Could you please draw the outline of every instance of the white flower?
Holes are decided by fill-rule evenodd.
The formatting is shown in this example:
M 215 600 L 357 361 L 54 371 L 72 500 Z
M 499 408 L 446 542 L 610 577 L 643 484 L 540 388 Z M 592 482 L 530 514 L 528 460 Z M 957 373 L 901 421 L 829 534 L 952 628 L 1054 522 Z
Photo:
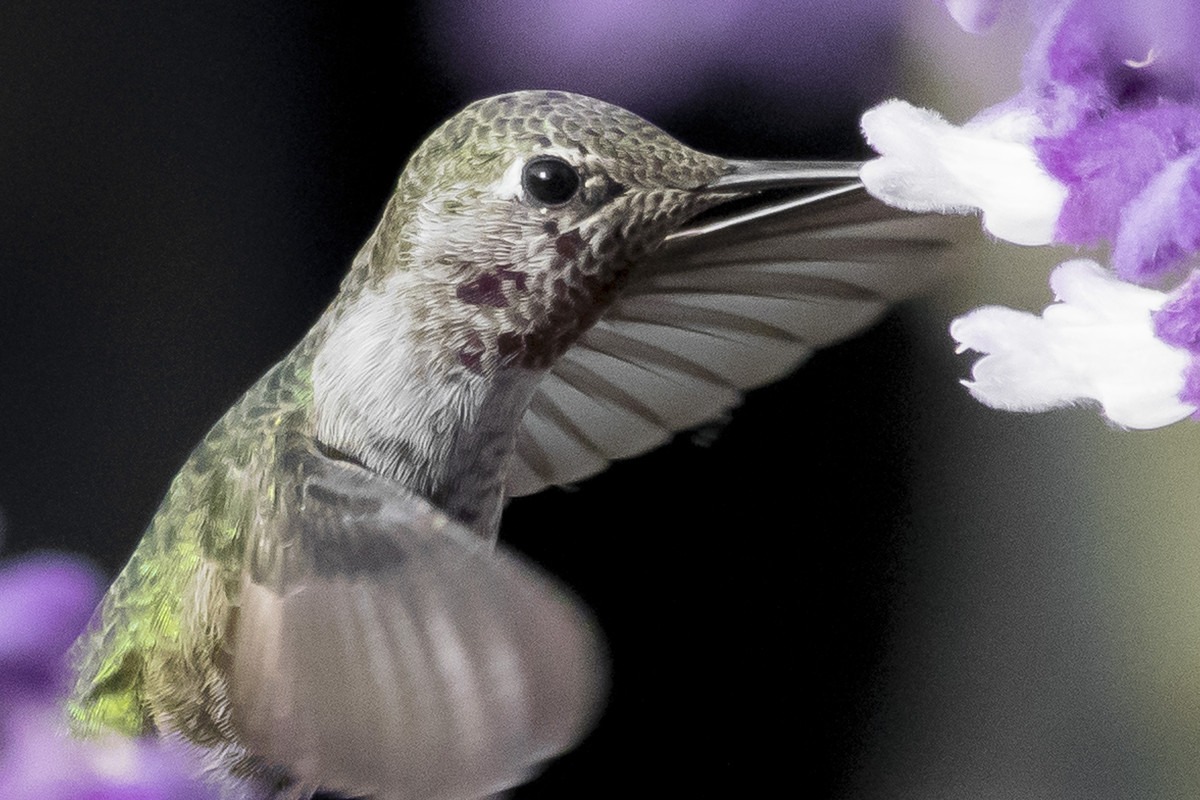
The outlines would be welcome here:
M 936 113 L 893 99 L 866 112 L 861 120 L 865 137 L 882 156 L 864 164 L 860 175 L 869 193 L 890 205 L 918 212 L 961 213 L 982 210 L 984 227 L 995 236 L 1021 245 L 1037 245 L 1052 242 L 1057 220 L 1068 190 L 1041 167 L 1031 144 L 1039 129 L 1035 116 L 1018 105 L 984 114 L 961 127 L 952 125 Z
M 1141 429 L 1160 427 L 1181 420 L 1197 410 L 1179 399 L 1191 357 L 1186 350 L 1169 345 L 1155 337 L 1151 314 L 1168 299 L 1164 293 L 1123 282 L 1091 260 L 1073 260 L 1058 266 L 1049 282 L 1058 302 L 1047 307 L 1040 316 L 996 306 L 977 309 L 953 321 L 950 332 L 959 344 L 959 352 L 970 348 L 984 354 L 971 371 L 973 380 L 963 382 L 975 398 L 992 407 L 1018 411 L 1042 411 L 1091 399 L 1100 403 L 1106 416 L 1117 425 Z

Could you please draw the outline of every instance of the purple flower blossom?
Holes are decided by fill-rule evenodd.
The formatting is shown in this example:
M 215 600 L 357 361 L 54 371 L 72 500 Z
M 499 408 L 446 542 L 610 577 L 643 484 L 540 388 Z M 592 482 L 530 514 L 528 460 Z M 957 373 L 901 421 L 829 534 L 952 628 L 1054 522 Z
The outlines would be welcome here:
M 1153 316 L 1155 335 L 1163 342 L 1186 351 L 1191 357 L 1184 372 L 1184 386 L 1178 395 L 1182 401 L 1200 407 L 1200 272 L 1193 271 L 1158 311 Z
M 183 746 L 151 740 L 135 740 L 119 737 L 95 741 L 78 741 L 65 736 L 59 710 L 51 704 L 25 708 L 7 727 L 5 744 L 0 765 L 0 794 L 7 798 L 36 798 L 43 800 L 216 800 L 216 791 L 188 775 L 197 768 Z
M 0 563 L 0 797 L 48 800 L 201 800 L 215 796 L 215 792 L 189 775 L 197 770 L 189 754 L 173 744 L 114 737 L 98 741 L 77 741 L 66 735 L 66 719 L 57 702 L 66 682 L 65 652 L 85 626 L 103 590 L 98 574 L 78 559 L 59 554 L 42 553 Z
M 1171 105 L 1145 109 L 1118 109 L 1107 114 L 1102 122 L 1086 122 L 1062 137 L 1045 137 L 1035 142 L 1036 152 L 1047 171 L 1068 187 L 1068 195 L 1057 224 L 1056 241 L 1092 246 L 1114 237 L 1119 251 L 1127 238 L 1147 235 L 1143 225 L 1129 224 L 1143 221 L 1138 206 L 1178 205 L 1178 183 L 1166 185 L 1156 179 L 1178 159 L 1187 163 L 1186 156 L 1200 144 L 1200 110 Z M 1156 257 L 1155 248 L 1143 246 L 1150 258 L 1115 265 L 1122 277 L 1133 280 L 1155 278 L 1171 268 L 1184 253 L 1176 252 L 1173 260 Z
M 63 688 L 64 668 L 62 658 L 70 645 L 83 629 L 102 591 L 101 580 L 97 574 L 78 560 L 57 554 L 43 553 L 0 564 L 0 694 L 13 700 L 24 697 L 47 699 L 54 697 Z M 4 715 L 3 709 L 12 707 L 8 702 L 0 706 L 0 721 Z
M 1015 101 L 1033 109 L 1045 132 L 1031 143 L 1047 172 L 1066 186 L 1069 193 L 1057 222 L 1055 241 L 1088 246 L 1108 241 L 1114 245 L 1114 266 L 1125 279 L 1147 283 L 1178 267 L 1200 244 L 1200 207 L 1187 203 L 1186 187 L 1195 181 L 1195 153 L 1200 144 L 1200 60 L 1194 56 L 1200 41 L 1200 5 L 1169 0 L 1064 0 L 1034 9 L 1043 27 L 1027 59 L 1023 78 L 1026 89 Z M 1177 225 L 1163 224 L 1157 212 L 1170 210 L 1173 217 L 1188 217 L 1182 232 Z M 1174 180 L 1160 179 L 1169 172 Z
M 1184 157 L 1178 158 L 1156 174 L 1136 197 L 1123 209 L 1120 230 L 1113 252 L 1114 269 L 1123 277 L 1132 280 L 1155 278 L 1184 263 L 1200 249 L 1200 151 L 1194 151 Z
M 1120 279 L 1146 284 L 1186 269 L 1200 251 L 1200 57 L 1200 5 L 1169 0 L 1032 0 L 1028 6 L 1039 31 L 1025 60 L 1022 92 L 958 128 L 895 100 L 864 115 L 864 132 L 882 156 L 862 170 L 868 189 L 888 203 L 915 210 L 983 211 L 985 227 L 994 235 L 1021 244 L 1067 243 L 1085 247 L 1112 245 L 1111 263 Z M 1002 409 L 1038 410 L 1088 399 L 1099 401 L 1111 421 L 1133 427 L 1154 427 L 1185 417 L 1200 405 L 1200 294 L 1191 278 L 1173 294 L 1140 289 L 1075 261 L 1058 268 L 1051 282 L 1059 301 L 1040 318 L 1004 309 L 981 309 L 954 322 L 952 333 L 961 345 L 984 353 L 968 386 L 979 400 Z M 974 32 L 988 27 L 1000 14 L 1000 1 L 944 0 L 960 25 Z
M 824 104 L 843 104 L 855 89 L 873 89 L 887 79 L 888 59 L 877 57 L 881 43 L 898 25 L 902 6 L 889 0 L 735 0 L 694 0 L 685 4 L 670 0 L 482 0 L 471 5 L 470 14 L 454 3 L 428 2 L 425 17 L 431 49 L 440 55 L 449 79 L 474 96 L 521 88 L 556 88 L 589 94 L 643 111 L 660 113 L 681 107 L 708 90 L 756 92 L 779 101 L 775 113 L 811 114 L 811 108 L 797 108 L 796 97 L 820 97 Z

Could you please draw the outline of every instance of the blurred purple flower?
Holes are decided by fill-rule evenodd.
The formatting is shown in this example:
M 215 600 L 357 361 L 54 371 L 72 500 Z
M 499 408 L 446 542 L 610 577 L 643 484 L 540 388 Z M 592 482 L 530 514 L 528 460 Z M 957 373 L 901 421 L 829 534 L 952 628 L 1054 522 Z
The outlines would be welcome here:
M 1029 7 L 1039 32 L 1024 63 L 1024 89 L 1015 97 L 980 114 L 960 128 L 899 101 L 888 102 L 863 116 L 864 132 L 882 156 L 862 170 L 868 189 L 885 201 L 905 208 L 949 212 L 982 211 L 986 228 L 995 235 L 1022 244 L 1066 243 L 1089 247 L 1111 243 L 1113 268 L 1120 279 L 1146 284 L 1188 267 L 1200 251 L 1200 57 L 1200 4 L 1170 0 L 1031 0 Z M 982 309 L 956 321 L 951 331 L 962 347 L 984 352 L 968 385 L 979 400 L 1002 409 L 1040 410 L 1088 399 L 1100 401 L 1111 421 L 1135 427 L 1154 427 L 1186 417 L 1200 406 L 1200 347 L 1193 332 L 1200 328 L 1200 297 L 1191 279 L 1173 293 L 1145 292 L 1076 262 L 1060 267 L 1052 284 L 1059 301 L 1040 318 L 996 308 Z M 985 29 L 999 14 L 1001 2 L 944 0 L 956 19 L 969 30 Z
M 189 776 L 197 767 L 183 746 L 152 740 L 135 740 L 116 736 L 96 741 L 80 741 L 66 737 L 59 711 L 54 705 L 28 706 L 9 722 L 0 766 L 0 795 L 6 798 L 52 800 L 216 800 L 216 790 Z
M 114 737 L 98 741 L 77 741 L 67 736 L 64 714 L 57 704 L 68 672 L 64 657 L 70 645 L 84 628 L 100 596 L 103 584 L 98 574 L 81 560 L 61 554 L 43 553 L 0 562 L 0 798 L 54 800 L 202 800 L 216 795 L 202 783 L 187 776 L 196 770 L 188 754 L 170 743 Z
M 706 91 L 742 90 L 765 95 L 779 102 L 778 113 L 814 113 L 814 108 L 795 109 L 796 97 L 820 97 L 833 104 L 849 101 L 847 94 L 878 94 L 890 76 L 889 59 L 880 56 L 882 46 L 898 26 L 902 5 L 888 0 L 692 0 L 485 0 L 468 4 L 426 0 L 428 35 L 432 50 L 441 57 L 439 65 L 466 93 L 481 95 L 516 89 L 553 88 L 585 93 L 647 113 L 670 111 L 687 104 Z
M 24 697 L 43 699 L 53 698 L 63 688 L 64 667 L 63 657 L 70 645 L 83 629 L 101 594 L 102 582 L 96 572 L 77 559 L 58 554 L 44 553 L 0 563 L 0 691 L 6 699 Z M 2 708 L 12 708 L 8 702 Z

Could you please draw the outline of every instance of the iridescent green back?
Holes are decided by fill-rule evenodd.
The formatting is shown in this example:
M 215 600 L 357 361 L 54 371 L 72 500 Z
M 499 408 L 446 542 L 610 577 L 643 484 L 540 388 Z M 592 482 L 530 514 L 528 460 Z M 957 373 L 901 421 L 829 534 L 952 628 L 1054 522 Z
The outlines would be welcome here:
M 311 407 L 309 339 L 263 377 L 215 425 L 181 469 L 133 556 L 107 593 L 84 635 L 75 644 L 69 657 L 78 677 L 67 704 L 72 726 L 78 735 L 94 735 L 106 731 L 142 736 L 168 725 L 199 744 L 230 741 L 225 703 L 225 649 L 237 602 L 248 532 L 257 519 L 271 515 L 279 490 L 271 466 L 275 461 L 279 432 L 305 426 Z

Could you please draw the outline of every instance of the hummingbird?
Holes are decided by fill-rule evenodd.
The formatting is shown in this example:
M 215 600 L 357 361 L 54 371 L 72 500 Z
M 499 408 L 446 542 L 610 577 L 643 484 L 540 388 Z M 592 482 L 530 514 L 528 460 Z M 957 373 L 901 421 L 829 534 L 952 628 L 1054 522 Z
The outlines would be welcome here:
M 601 634 L 585 607 L 557 582 L 495 540 L 506 499 L 581 480 L 729 411 L 745 392 L 791 371 L 817 348 L 849 336 L 928 282 L 946 245 L 912 214 L 886 207 L 865 194 L 855 162 L 731 160 L 693 150 L 633 113 L 595 99 L 556 91 L 523 91 L 476 101 L 438 127 L 411 156 L 373 232 L 356 255 L 335 299 L 304 338 L 219 420 L 182 466 L 131 558 L 70 654 L 77 678 L 66 707 L 76 735 L 168 736 L 197 747 L 228 797 L 306 798 L 319 791 L 389 800 L 462 800 L 490 795 L 520 783 L 586 736 L 607 694 L 607 663 Z

